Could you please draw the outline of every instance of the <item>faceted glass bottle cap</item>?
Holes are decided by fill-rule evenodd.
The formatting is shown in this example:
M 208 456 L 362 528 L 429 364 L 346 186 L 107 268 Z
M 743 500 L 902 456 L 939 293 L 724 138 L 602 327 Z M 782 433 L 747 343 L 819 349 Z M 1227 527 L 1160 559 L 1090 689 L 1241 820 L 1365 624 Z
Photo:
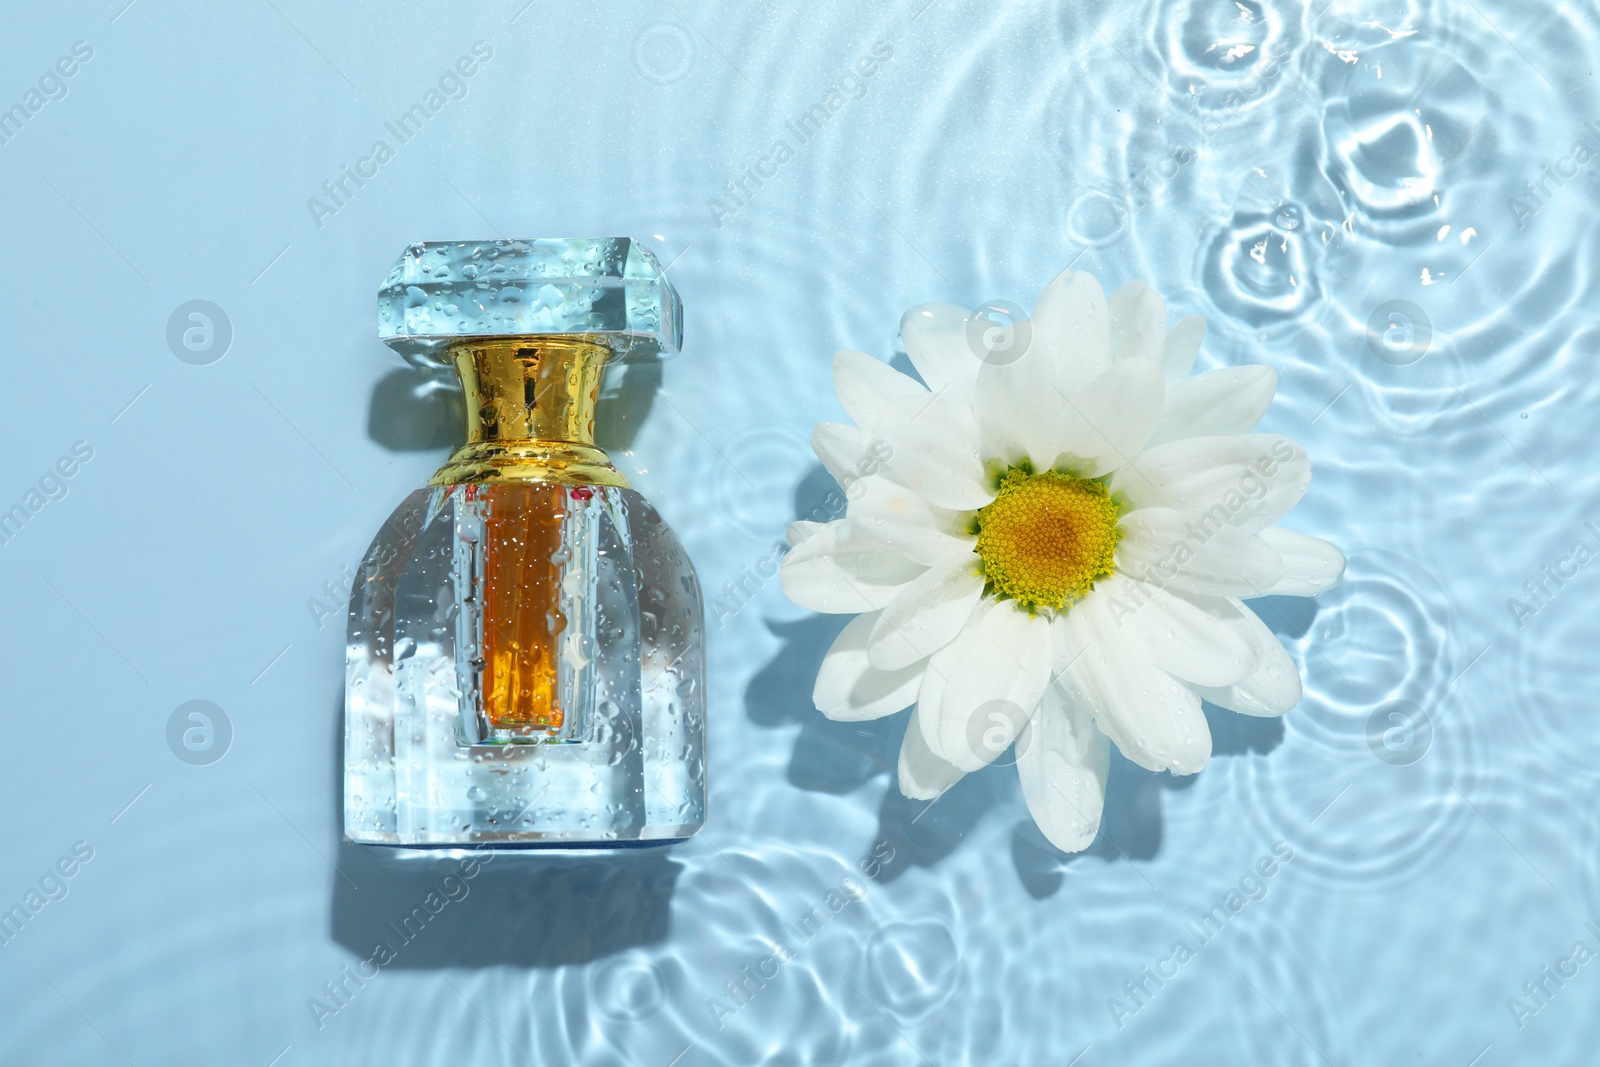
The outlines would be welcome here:
M 386 278 L 378 298 L 379 337 L 412 364 L 429 369 L 449 369 L 448 347 L 454 342 L 485 338 L 534 335 L 564 335 L 591 340 L 610 349 L 619 360 L 644 363 L 677 354 L 681 346 L 681 301 L 653 254 L 632 238 L 541 238 L 476 242 L 432 242 L 411 244 Z

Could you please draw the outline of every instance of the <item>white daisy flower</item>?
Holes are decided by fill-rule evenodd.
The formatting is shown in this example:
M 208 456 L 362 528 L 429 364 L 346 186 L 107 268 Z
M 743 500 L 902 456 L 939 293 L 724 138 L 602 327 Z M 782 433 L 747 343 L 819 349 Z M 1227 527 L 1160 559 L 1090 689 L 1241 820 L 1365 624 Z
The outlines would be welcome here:
M 813 690 L 816 707 L 836 721 L 871 720 L 916 704 L 899 756 L 898 783 L 907 797 L 931 799 L 1014 744 L 1025 803 L 1045 836 L 1062 851 L 1081 851 L 1098 835 L 1112 743 L 1139 766 L 1182 775 L 1200 771 L 1212 748 L 1201 699 L 1250 716 L 1280 716 L 1301 698 L 1298 670 L 1275 637 L 1240 597 L 1319 594 L 1342 578 L 1344 556 L 1327 542 L 1274 525 L 1306 492 L 1311 470 L 1304 449 L 1286 437 L 1252 432 L 1273 398 L 1277 375 L 1267 366 L 1226 367 L 1190 377 L 1205 323 L 1194 315 L 1167 329 L 1165 301 L 1139 281 L 1123 285 L 1108 301 L 1092 275 L 1067 271 L 1047 286 L 1031 315 L 1031 340 L 1004 352 L 969 343 L 969 312 L 933 303 L 910 309 L 901 322 L 901 341 L 922 383 L 859 351 L 841 350 L 834 360 L 835 389 L 852 424 L 819 423 L 811 441 L 820 460 L 848 492 L 844 519 L 793 524 L 781 584 L 794 603 L 820 612 L 857 613 L 827 653 Z

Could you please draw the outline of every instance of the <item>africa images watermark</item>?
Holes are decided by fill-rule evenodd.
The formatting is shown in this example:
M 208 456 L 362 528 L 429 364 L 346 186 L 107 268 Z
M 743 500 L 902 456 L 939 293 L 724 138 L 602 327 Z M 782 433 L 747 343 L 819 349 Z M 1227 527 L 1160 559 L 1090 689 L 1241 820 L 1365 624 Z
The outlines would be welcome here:
M 377 177 L 381 167 L 396 157 L 398 147 L 405 145 L 421 132 L 428 122 L 450 103 L 464 99 L 469 93 L 469 82 L 494 56 L 494 49 L 482 40 L 471 45 L 470 54 L 460 56 L 414 104 L 384 126 L 395 142 L 392 146 L 388 138 L 380 138 L 373 143 L 368 153 L 349 164 L 342 164 L 337 175 L 322 184 L 322 195 L 307 198 L 306 205 L 312 221 L 319 230 L 323 228 L 326 220 L 347 206 L 366 182 Z
M 1095 247 L 1107 246 L 1125 233 L 1133 217 L 1156 200 L 1200 154 L 1210 140 L 1255 101 L 1283 74 L 1284 64 L 1292 51 L 1287 41 L 1279 40 L 1267 49 L 1258 68 L 1236 82 L 1213 108 L 1201 108 L 1199 94 L 1192 91 L 1186 97 L 1198 129 L 1188 133 L 1178 132 L 1152 164 L 1137 166 L 1123 179 L 1108 187 L 1089 189 L 1076 201 L 1069 227 L 1075 243 L 1085 246 L 1080 255 Z
M 1224 927 L 1250 904 L 1261 901 L 1267 893 L 1269 881 L 1296 856 L 1294 848 L 1280 840 L 1273 846 L 1272 855 L 1262 855 L 1248 872 L 1236 881 L 1236 888 L 1230 888 L 1223 898 L 1194 920 L 1184 923 L 1185 930 L 1195 940 L 1192 946 L 1187 938 L 1175 941 L 1168 953 L 1151 965 L 1141 966 L 1138 977 L 1126 980 L 1123 986 L 1124 999 L 1114 996 L 1107 999 L 1107 1008 L 1118 1029 L 1124 1029 L 1126 1019 L 1136 1014 L 1149 1004 L 1164 986 L 1179 975 L 1181 967 L 1194 959 L 1198 951 L 1221 933 Z
M 87 841 L 74 842 L 69 853 L 63 855 L 40 876 L 35 887 L 30 887 L 19 902 L 0 914 L 0 946 L 9 945 L 22 931 L 48 904 L 64 900 L 70 892 L 69 881 L 77 875 L 83 866 L 94 858 L 94 849 Z
M 1507 999 L 1507 1008 L 1519 1031 L 1524 1029 L 1528 1020 L 1546 1008 L 1568 983 L 1578 977 L 1581 968 L 1596 957 L 1596 951 L 1586 941 L 1578 940 L 1571 947 L 1567 954 L 1541 967 L 1537 977 L 1524 982 L 1522 988 L 1523 998 L 1513 996 Z M 1587 932 L 1600 940 L 1600 926 L 1591 920 L 1584 924 Z
M 827 890 L 821 902 L 801 913 L 793 922 L 783 923 L 772 943 L 773 951 L 763 958 L 741 967 L 735 976 L 724 983 L 726 997 L 712 996 L 707 999 L 707 1009 L 713 1022 L 719 1030 L 724 1028 L 726 1019 L 747 1007 L 768 984 L 778 978 L 785 966 L 836 916 L 851 904 L 864 901 L 868 895 L 867 886 L 851 875 L 839 878 L 836 889 Z M 883 869 L 894 861 L 897 852 L 886 842 L 879 842 L 869 857 L 860 861 L 856 867 L 870 881 L 876 879 Z
M 395 564 L 402 564 L 407 560 L 410 546 L 424 524 L 424 512 L 413 509 L 407 509 L 387 519 L 361 565 L 366 568 L 364 582 L 374 583 L 387 574 Z M 348 605 L 357 588 L 358 578 L 347 564 L 342 564 L 338 576 L 324 581 L 321 588 L 322 597 L 307 597 L 305 604 L 309 616 L 319 630 L 324 629 L 328 619 L 342 617 L 348 610 Z
M 41 474 L 35 486 L 29 488 L 23 495 L 21 501 L 0 512 L 0 545 L 9 545 L 27 523 L 50 503 L 64 499 L 70 491 L 70 480 L 80 472 L 82 466 L 94 458 L 94 449 L 88 442 L 81 440 L 73 444 L 69 454 L 63 455 Z
M 1219 501 L 1185 524 L 1183 537 L 1150 568 L 1136 575 L 1140 582 L 1130 587 L 1130 604 L 1116 598 L 1110 602 L 1112 620 L 1120 627 L 1123 620 L 1145 605 L 1151 599 L 1146 586 L 1162 587 L 1186 572 L 1185 567 L 1198 558 L 1205 545 L 1225 530 L 1237 529 L 1233 521 L 1251 502 L 1263 500 L 1269 491 L 1271 481 L 1281 473 L 1282 465 L 1297 457 L 1296 447 L 1282 437 L 1271 444 L 1270 455 L 1261 455 L 1250 463 L 1234 488 L 1228 490 Z
M 873 44 L 868 54 L 861 57 L 839 77 L 822 98 L 798 117 L 787 122 L 768 150 L 757 156 L 738 177 L 725 183 L 726 201 L 716 197 L 708 198 L 707 205 L 712 223 L 719 229 L 731 218 L 751 203 L 762 186 L 777 176 L 784 165 L 796 158 L 797 150 L 820 134 L 825 124 L 845 107 L 849 100 L 860 100 L 867 95 L 868 83 L 894 55 L 893 45 L 881 39 Z
M 782 558 L 794 545 L 780 541 L 752 564 L 742 564 L 740 578 L 725 580 L 722 596 L 712 598 L 709 608 L 715 627 L 719 630 L 750 603 L 764 586 L 778 575 Z M 824 524 L 840 518 L 846 513 L 850 500 L 859 498 L 865 492 L 864 479 L 876 475 L 893 456 L 893 448 L 886 441 L 874 440 L 865 449 L 853 468 L 844 474 L 838 490 L 833 490 L 803 518 L 814 523 Z
M 1519 230 L 1524 229 L 1528 220 L 1545 207 L 1567 182 L 1577 177 L 1581 169 L 1600 153 L 1600 129 L 1591 121 L 1584 124 L 1583 130 L 1593 141 L 1581 138 L 1575 142 L 1570 152 L 1551 163 L 1541 164 L 1541 176 L 1536 180 L 1525 181 L 1518 192 L 1522 195 L 1507 197 L 1507 208 Z M 1553 181 L 1556 189 L 1550 189 Z
M 348 564 L 342 564 L 339 577 L 325 580 L 321 588 L 322 597 L 309 597 L 306 601 L 306 609 L 319 631 L 325 628 L 327 618 L 342 618 L 348 610 L 348 604 L 354 589 L 356 578 Z
M 402 950 L 419 936 L 431 921 L 452 904 L 465 900 L 471 891 L 468 883 L 480 873 L 482 866 L 493 861 L 492 852 L 460 859 L 456 873 L 445 874 L 440 880 L 437 889 L 429 891 L 418 906 L 400 919 L 398 925 L 392 920 L 385 923 L 388 933 L 393 935 L 393 941 L 386 935 L 377 942 L 369 955 L 354 965 L 344 965 L 337 976 L 323 983 L 323 997 L 308 997 L 306 1005 L 319 1031 L 325 1027 L 327 1020 L 346 1008 L 367 983 L 378 976 L 382 968 L 394 962 Z
M 94 56 L 94 48 L 85 41 L 73 42 L 69 53 L 61 56 L 39 76 L 34 86 L 26 91 L 19 102 L 0 112 L 0 145 L 7 145 L 18 136 L 25 125 L 51 103 L 65 99 L 70 91 L 69 82 Z
M 1584 528 L 1595 540 L 1593 545 L 1581 537 L 1575 539 L 1568 553 L 1554 562 L 1542 564 L 1540 576 L 1523 581 L 1522 589 L 1528 600 L 1512 597 L 1507 599 L 1507 609 L 1520 630 L 1526 626 L 1528 619 L 1548 605 L 1557 593 L 1570 581 L 1576 578 L 1587 563 L 1595 559 L 1600 541 L 1600 528 L 1591 520 L 1585 522 Z

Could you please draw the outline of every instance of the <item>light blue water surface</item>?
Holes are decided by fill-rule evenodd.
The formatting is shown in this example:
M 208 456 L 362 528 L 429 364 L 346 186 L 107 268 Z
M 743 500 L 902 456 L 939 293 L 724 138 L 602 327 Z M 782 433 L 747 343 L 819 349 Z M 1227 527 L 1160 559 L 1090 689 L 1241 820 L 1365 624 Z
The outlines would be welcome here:
M 656 3 L 178 3 L 6 5 L 0 107 L 23 106 L 0 144 L 5 341 L 0 507 L 40 505 L 0 549 L 7 671 L 0 907 L 40 905 L 0 951 L 0 1062 L 7 1065 L 780 1064 L 1586 1064 L 1600 1041 L 1600 889 L 1594 596 L 1600 590 L 1595 297 L 1600 15 L 1589 4 L 1148 2 Z M 1031 827 L 1009 766 L 971 776 L 931 808 L 899 797 L 891 772 L 906 716 L 863 725 L 827 723 L 808 701 L 814 669 L 841 621 L 800 612 L 760 577 L 786 524 L 830 489 L 805 444 L 814 421 L 838 418 L 828 361 L 845 344 L 895 359 L 899 313 L 919 301 L 1031 300 L 1068 263 L 1114 284 L 1140 277 L 1211 324 L 1200 365 L 1272 364 L 1282 385 L 1263 427 L 1305 442 L 1317 475 L 1287 525 L 1334 540 L 1350 557 L 1346 583 L 1320 598 L 1258 605 L 1304 670 L 1306 699 L 1279 723 L 1211 713 L 1217 755 L 1195 779 L 1149 774 L 1116 757 L 1103 834 L 1087 854 L 1063 858 Z M 668 260 L 686 310 L 686 350 L 655 383 L 637 376 L 612 406 L 617 462 L 681 534 L 710 596 L 712 818 L 689 845 L 615 859 L 497 859 L 471 875 L 341 846 L 337 789 L 344 583 L 385 515 L 444 459 L 455 431 L 447 397 L 422 395 L 375 336 L 375 289 L 409 240 L 635 234 Z M 194 299 L 220 307 L 231 337 L 218 335 L 169 346 L 169 318 Z M 198 699 L 220 707 L 210 738 L 167 729 L 177 708 Z M 789 126 L 821 104 L 806 140 Z

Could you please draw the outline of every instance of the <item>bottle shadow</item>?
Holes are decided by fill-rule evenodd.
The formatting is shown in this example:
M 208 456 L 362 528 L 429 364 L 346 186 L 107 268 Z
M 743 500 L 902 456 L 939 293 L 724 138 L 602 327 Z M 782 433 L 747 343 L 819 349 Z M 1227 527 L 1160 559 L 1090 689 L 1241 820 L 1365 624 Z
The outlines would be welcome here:
M 452 374 L 442 377 L 407 364 L 392 370 L 375 383 L 369 402 L 367 425 L 368 438 L 390 452 L 434 451 L 456 447 L 466 439 L 466 414 L 462 390 Z M 595 443 L 609 452 L 628 450 L 651 411 L 664 376 L 660 362 L 610 365 L 605 370 L 596 407 Z
M 669 932 L 670 900 L 683 866 L 658 849 L 623 850 L 599 856 L 567 857 L 544 853 L 511 854 L 458 850 L 443 854 L 340 843 L 331 917 L 332 939 L 362 959 L 372 958 L 387 969 L 477 968 L 507 965 L 538 969 L 589 963 L 632 948 L 665 942 Z
M 666 848 L 631 848 L 580 854 L 551 851 L 497 851 L 473 849 L 413 849 L 355 844 L 342 839 L 344 779 L 343 693 L 334 701 L 333 830 L 339 841 L 333 863 L 330 933 L 333 940 L 372 966 L 403 969 L 477 968 L 506 965 L 533 969 L 588 963 L 638 947 L 662 943 L 668 938 L 672 896 L 683 867 Z
M 797 788 L 842 796 L 884 774 L 890 782 L 879 807 L 877 835 L 867 854 L 883 841 L 893 847 L 896 859 L 879 878 L 889 882 L 913 867 L 933 867 L 953 852 L 989 810 L 1000 806 L 1014 810 L 1023 804 L 1010 749 L 990 766 L 964 777 L 934 802 L 914 801 L 900 793 L 896 779 L 899 748 L 910 718 L 908 711 L 866 722 L 834 722 L 816 710 L 810 694 L 825 652 L 850 618 L 842 615 L 812 615 L 793 621 L 765 621 L 780 643 L 779 651 L 752 677 L 745 694 L 746 714 L 763 727 L 799 726 L 785 776 Z M 1094 858 L 1106 861 L 1152 859 L 1162 843 L 1162 793 L 1191 788 L 1196 779 L 1141 769 L 1113 749 L 1101 833 L 1087 850 L 1068 856 L 1049 843 L 1025 813 L 1011 833 L 1011 862 L 1025 891 L 1040 900 L 1060 890 L 1068 865 Z M 1214 757 L 1270 752 L 1284 738 L 1283 720 L 1240 715 L 1208 704 L 1203 706 L 1212 734 Z M 1279 638 L 1297 638 L 1310 630 L 1318 605 L 1308 598 L 1271 597 L 1250 603 Z M 797 517 L 827 512 L 829 496 L 839 493 L 832 479 L 819 464 L 797 486 L 794 503 Z

